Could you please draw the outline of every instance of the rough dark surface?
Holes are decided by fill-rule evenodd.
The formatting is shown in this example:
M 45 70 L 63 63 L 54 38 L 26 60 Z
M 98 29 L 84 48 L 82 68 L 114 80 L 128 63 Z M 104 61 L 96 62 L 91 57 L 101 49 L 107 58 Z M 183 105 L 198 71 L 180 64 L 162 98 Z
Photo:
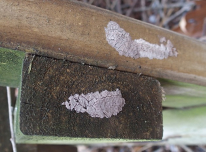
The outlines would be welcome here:
M 114 70 L 109 70 L 104 68 L 94 67 L 77 63 L 72 63 L 68 61 L 60 60 L 44 57 L 29 55 L 24 62 L 22 82 L 20 118 L 20 128 L 23 133 L 27 135 L 50 135 L 59 136 L 78 137 L 101 138 L 113 138 L 136 139 L 162 139 L 162 92 L 158 81 L 153 78 L 130 73 L 122 72 Z M 70 111 L 60 104 L 71 95 L 106 90 L 111 91 L 115 90 L 116 88 L 120 89 L 123 97 L 126 103 L 121 112 L 117 116 L 113 116 L 110 118 L 94 118 L 85 113 L 77 113 L 74 111 Z

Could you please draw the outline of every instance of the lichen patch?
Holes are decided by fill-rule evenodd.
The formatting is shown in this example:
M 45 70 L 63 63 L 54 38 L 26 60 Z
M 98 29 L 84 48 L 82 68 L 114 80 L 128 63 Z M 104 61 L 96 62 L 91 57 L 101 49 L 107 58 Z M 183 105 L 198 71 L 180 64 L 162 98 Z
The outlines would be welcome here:
M 69 100 L 62 103 L 62 105 L 65 105 L 68 110 L 73 110 L 77 112 L 78 113 L 82 113 L 87 112 L 91 117 L 95 117 L 104 118 L 104 117 L 109 118 L 113 115 L 117 115 L 122 109 L 125 104 L 125 99 L 123 98 L 122 97 L 121 91 L 118 89 L 115 90 L 117 91 L 108 91 L 106 90 L 99 93 L 99 91 L 93 93 L 83 94 L 79 95 L 79 94 L 72 95 L 68 98 Z
M 134 59 L 146 57 L 150 59 L 165 59 L 169 57 L 169 56 L 173 56 L 177 57 L 178 52 L 177 54 L 176 48 L 174 48 L 172 42 L 169 40 L 164 39 L 166 38 L 161 38 L 160 41 L 160 45 L 156 44 L 152 44 L 140 38 L 141 39 L 138 39 L 132 40 L 129 33 L 128 33 L 123 29 L 115 22 L 114 21 L 110 21 L 105 29 L 106 37 L 107 42 L 114 48 L 119 52 L 119 55 L 134 58 Z M 163 43 L 165 42 L 166 44 Z

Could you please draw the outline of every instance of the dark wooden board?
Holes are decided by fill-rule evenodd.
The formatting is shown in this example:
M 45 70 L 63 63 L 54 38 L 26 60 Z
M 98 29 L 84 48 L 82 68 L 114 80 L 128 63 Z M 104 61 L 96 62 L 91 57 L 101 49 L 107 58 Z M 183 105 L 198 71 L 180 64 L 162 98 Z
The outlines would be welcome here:
M 131 73 L 123 72 L 85 65 L 78 63 L 72 63 L 72 62 L 39 56 L 28 55 L 24 62 L 22 77 L 22 83 L 20 115 L 20 128 L 23 133 L 27 135 L 37 135 L 78 137 L 97 138 L 110 138 L 133 139 L 162 139 L 162 90 L 157 80 L 153 78 Z M 68 110 L 60 104 L 68 99 L 67 98 L 71 95 L 84 93 L 85 94 L 92 92 L 105 90 L 112 91 L 117 89 L 115 88 L 119 88 L 126 103 L 121 112 L 110 118 L 94 118 L 86 113 L 78 113 Z

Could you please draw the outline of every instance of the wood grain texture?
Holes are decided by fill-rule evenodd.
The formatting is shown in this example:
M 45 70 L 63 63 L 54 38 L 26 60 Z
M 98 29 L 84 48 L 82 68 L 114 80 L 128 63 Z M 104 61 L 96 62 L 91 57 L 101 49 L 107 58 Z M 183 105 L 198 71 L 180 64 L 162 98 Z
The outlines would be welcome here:
M 102 68 L 76 63 L 44 57 L 35 56 L 35 57 L 30 56 L 24 61 L 21 96 L 20 119 L 20 128 L 23 133 L 27 135 L 33 135 L 67 137 L 105 138 L 124 139 L 161 139 L 162 135 L 162 89 L 160 86 L 158 81 L 152 78 L 135 74 Z M 76 113 L 75 111 L 71 111 L 62 106 L 62 102 L 66 101 L 69 96 L 77 93 L 79 94 L 106 90 L 110 91 L 117 88 L 120 89 L 126 103 L 121 112 L 110 118 L 95 118 L 86 113 Z M 30 64 L 32 67 L 30 72 L 29 70 Z
M 206 45 L 202 43 L 189 38 L 161 28 L 154 26 L 105 10 L 79 2 L 64 0 L 55 0 L 47 1 L 37 0 L 33 1 L 15 0 L 0 0 L 0 46 L 9 48 L 22 50 L 28 52 L 62 59 L 66 59 L 77 62 L 81 62 L 102 67 L 116 66 L 118 70 L 136 73 L 142 73 L 146 75 L 192 83 L 200 85 L 206 85 Z M 130 33 L 132 39 L 137 39 L 141 38 L 153 44 L 159 44 L 160 37 L 164 37 L 172 42 L 172 43 L 178 52 L 178 57 L 171 57 L 167 59 L 161 60 L 154 59 L 152 60 L 146 58 L 138 59 L 133 59 L 118 55 L 118 52 L 107 43 L 104 29 L 110 20 L 117 22 L 126 32 Z

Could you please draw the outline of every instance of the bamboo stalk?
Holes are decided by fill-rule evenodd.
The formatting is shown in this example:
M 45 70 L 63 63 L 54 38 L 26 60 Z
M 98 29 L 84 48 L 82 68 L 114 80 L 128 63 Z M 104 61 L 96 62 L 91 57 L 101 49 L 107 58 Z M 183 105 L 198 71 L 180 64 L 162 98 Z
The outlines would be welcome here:
M 59 59 L 67 59 L 71 61 L 84 63 L 107 68 L 115 65 L 117 70 L 125 71 L 135 73 L 140 73 L 151 76 L 156 77 L 169 79 L 201 85 L 206 85 L 206 45 L 202 43 L 192 39 L 161 28 L 138 21 L 131 18 L 79 2 L 73 1 L 63 1 L 59 0 L 47 1 L 35 0 L 37 1 L 12 0 L 2 0 L 0 3 L 0 33 L 1 41 L 0 46 L 12 49 L 16 49 L 35 54 L 58 58 Z M 162 60 L 143 58 L 136 59 L 120 56 L 117 51 L 107 43 L 104 29 L 110 20 L 117 22 L 127 33 L 130 33 L 132 39 L 143 39 L 150 43 L 159 44 L 160 38 L 164 37 L 172 42 L 173 46 L 178 50 L 178 57 L 171 57 Z

